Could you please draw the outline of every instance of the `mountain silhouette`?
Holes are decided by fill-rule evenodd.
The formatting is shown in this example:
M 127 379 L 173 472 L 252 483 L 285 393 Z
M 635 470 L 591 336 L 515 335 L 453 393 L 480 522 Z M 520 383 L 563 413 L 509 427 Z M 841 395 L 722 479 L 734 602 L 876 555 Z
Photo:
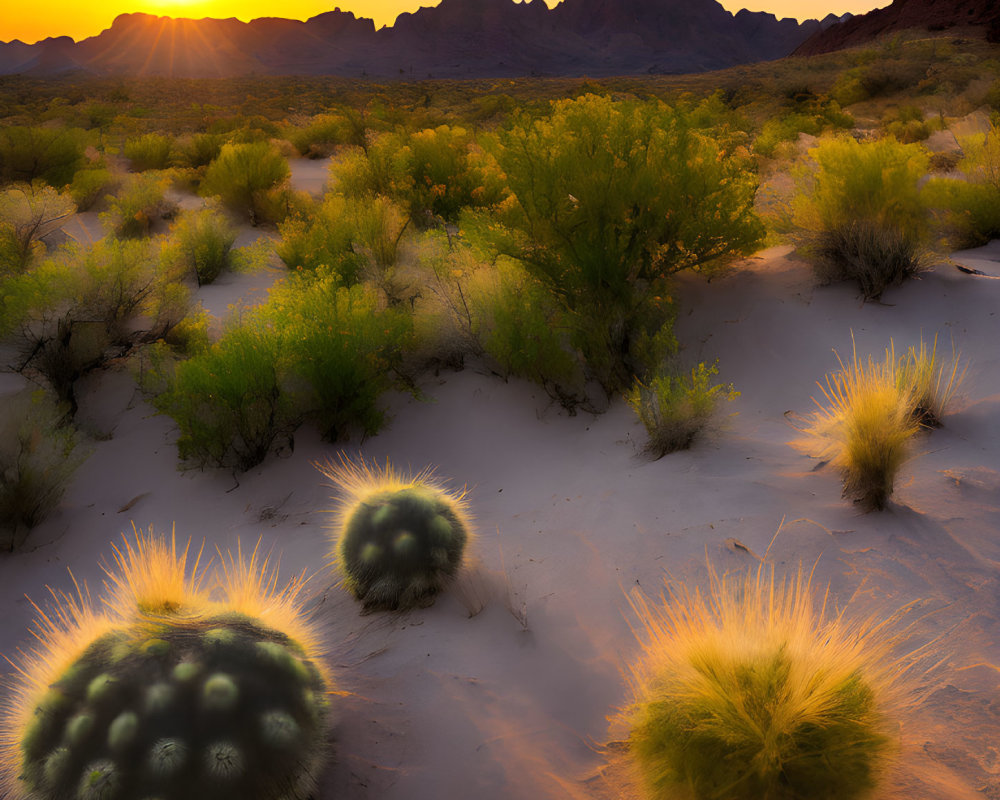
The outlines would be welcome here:
M 18 41 L 0 44 L 0 74 L 20 73 L 41 76 L 80 71 L 98 75 L 221 77 L 253 75 L 313 75 L 366 76 L 383 78 L 561 76 L 697 72 L 783 57 L 812 35 L 838 21 L 834 16 L 800 23 L 761 12 L 741 11 L 734 16 L 714 0 L 565 0 L 550 10 L 542 0 L 442 0 L 440 5 L 399 15 L 393 26 L 376 29 L 372 20 L 336 9 L 304 21 L 265 17 L 246 23 L 233 19 L 177 19 L 137 13 L 119 15 L 108 30 L 76 43 L 64 36 L 28 45 Z

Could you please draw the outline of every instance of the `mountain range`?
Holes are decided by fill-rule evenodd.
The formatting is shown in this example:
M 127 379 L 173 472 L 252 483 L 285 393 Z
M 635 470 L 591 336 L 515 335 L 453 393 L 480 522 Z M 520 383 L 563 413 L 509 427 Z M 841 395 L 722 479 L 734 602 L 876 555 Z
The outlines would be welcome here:
M 68 37 L 51 38 L 29 45 L 16 40 L 0 44 L 0 73 L 48 76 L 72 72 L 106 75 L 198 77 L 227 77 L 253 75 L 329 75 L 399 79 L 542 76 L 563 76 L 699 72 L 786 56 L 811 36 L 840 21 L 835 15 L 801 23 L 762 12 L 740 11 L 734 15 L 714 0 L 565 0 L 550 10 L 542 0 L 443 0 L 438 6 L 400 15 L 391 27 L 376 28 L 372 20 L 336 9 L 302 21 L 265 17 L 245 23 L 235 19 L 178 19 L 134 13 L 121 15 L 101 34 L 76 42 Z

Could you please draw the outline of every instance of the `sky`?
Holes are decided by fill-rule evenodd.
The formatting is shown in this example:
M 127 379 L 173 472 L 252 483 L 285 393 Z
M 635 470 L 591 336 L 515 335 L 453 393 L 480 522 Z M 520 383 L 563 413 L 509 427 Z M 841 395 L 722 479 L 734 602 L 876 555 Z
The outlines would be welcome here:
M 66 35 L 78 40 L 99 34 L 121 13 L 139 12 L 176 17 L 236 17 L 244 21 L 265 16 L 305 19 L 331 9 L 337 5 L 343 10 L 374 19 L 377 27 L 390 24 L 399 13 L 416 10 L 420 5 L 437 5 L 432 0 L 84 0 L 4 0 L 5 9 L 0 14 L 0 41 L 20 40 L 29 44 L 49 36 Z M 813 17 L 820 18 L 831 12 L 838 14 L 848 12 L 860 14 L 879 6 L 889 4 L 887 0 L 753 0 L 722 0 L 722 5 L 733 13 L 744 7 L 754 11 L 767 11 L 781 17 L 792 16 L 802 19 Z M 558 0 L 544 0 L 551 7 Z

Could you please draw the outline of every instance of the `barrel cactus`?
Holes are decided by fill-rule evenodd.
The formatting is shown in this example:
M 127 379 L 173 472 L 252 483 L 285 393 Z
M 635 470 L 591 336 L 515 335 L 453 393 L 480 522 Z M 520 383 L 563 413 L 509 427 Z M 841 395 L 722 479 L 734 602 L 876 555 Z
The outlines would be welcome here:
M 88 596 L 62 597 L 56 615 L 42 615 L 36 629 L 39 645 L 22 667 L 4 721 L 4 796 L 37 800 L 153 800 L 160 797 L 188 800 L 303 800 L 311 795 L 328 749 L 328 677 L 315 651 L 317 641 L 297 606 L 298 582 L 278 592 L 274 575 L 254 552 L 248 564 L 240 557 L 223 558 L 219 601 L 203 590 L 205 576 L 186 577 L 186 548 L 180 555 L 172 542 L 143 537 L 116 550 L 116 569 L 109 569 L 109 596 L 102 611 L 92 610 Z
M 342 459 L 338 464 L 317 465 L 342 493 L 334 524 L 331 562 L 342 575 L 345 584 L 363 604 L 366 610 L 395 610 L 429 605 L 459 569 L 470 534 L 464 492 L 448 492 L 427 470 L 410 476 L 399 473 L 387 462 L 385 467 Z
M 905 698 L 905 677 L 914 662 L 892 654 L 899 641 L 888 632 L 899 615 L 880 622 L 869 620 L 851 624 L 841 615 L 831 617 L 815 607 L 808 579 L 779 584 L 762 569 L 741 579 L 714 578 L 709 598 L 670 585 L 664 606 L 656 608 L 635 592 L 631 600 L 645 632 L 644 656 L 633 670 L 633 703 L 623 717 L 629 729 L 628 750 L 650 800 L 853 800 L 868 797 L 885 784 L 888 768 L 894 759 Z

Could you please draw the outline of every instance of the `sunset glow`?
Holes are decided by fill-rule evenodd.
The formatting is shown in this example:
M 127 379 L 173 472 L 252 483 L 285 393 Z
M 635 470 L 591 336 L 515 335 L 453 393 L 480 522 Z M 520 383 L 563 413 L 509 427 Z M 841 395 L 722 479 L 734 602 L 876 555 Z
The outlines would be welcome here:
M 414 11 L 422 5 L 436 5 L 426 0 L 291 0 L 277 4 L 270 0 L 100 0 L 84 5 L 74 0 L 39 0 L 33 3 L 9 4 L 0 19 L 0 41 L 20 40 L 28 44 L 52 36 L 69 36 L 78 41 L 96 35 L 110 26 L 115 17 L 123 13 L 140 12 L 164 16 L 199 18 L 207 17 L 222 18 L 235 17 L 243 21 L 271 16 L 304 20 L 333 9 L 339 3 L 341 9 L 353 12 L 356 16 L 372 18 L 377 26 L 390 25 L 400 13 Z M 859 14 L 888 3 L 869 0 L 761 0 L 749 3 L 737 0 L 724 0 L 721 5 L 734 12 L 746 6 L 755 11 L 767 11 L 779 17 L 820 18 L 831 12 Z M 551 8 L 558 0 L 544 0 Z

